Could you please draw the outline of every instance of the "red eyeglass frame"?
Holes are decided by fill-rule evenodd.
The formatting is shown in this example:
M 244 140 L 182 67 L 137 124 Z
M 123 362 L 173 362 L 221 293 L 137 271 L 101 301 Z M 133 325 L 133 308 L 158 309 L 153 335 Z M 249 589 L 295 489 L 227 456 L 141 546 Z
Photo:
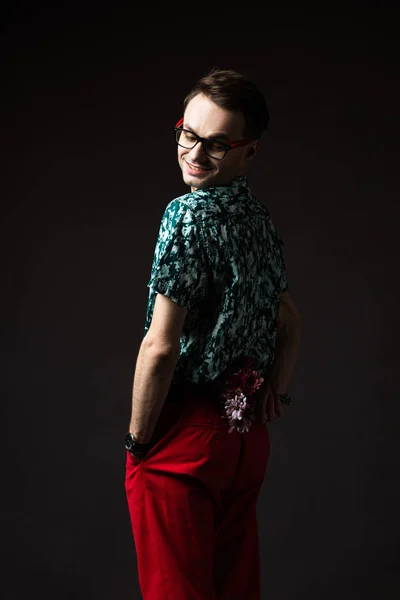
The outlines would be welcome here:
M 231 144 L 225 144 L 222 142 L 218 142 L 222 145 L 228 150 L 226 151 L 233 149 L 237 147 L 245 146 L 246 145 L 252 141 L 254 141 L 254 139 L 245 139 L 243 140 L 236 141 L 229 143 Z M 179 129 L 183 123 L 184 119 L 185 118 L 181 118 L 177 123 L 175 126 L 175 130 Z M 199 141 L 203 142 L 206 141 L 210 141 L 206 139 L 208 138 L 202 138 L 196 134 L 195 134 Z

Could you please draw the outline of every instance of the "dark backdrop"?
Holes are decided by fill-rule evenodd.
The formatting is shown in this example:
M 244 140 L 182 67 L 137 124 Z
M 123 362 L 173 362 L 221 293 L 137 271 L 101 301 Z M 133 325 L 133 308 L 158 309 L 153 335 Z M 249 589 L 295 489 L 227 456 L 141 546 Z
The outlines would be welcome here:
M 168 202 L 186 192 L 177 163 L 173 127 L 182 114 L 182 99 L 197 79 L 213 66 L 237 69 L 256 82 L 267 97 L 272 121 L 248 176 L 252 189 L 268 208 L 285 241 L 290 285 L 303 319 L 302 349 L 292 389 L 294 403 L 284 418 L 269 425 L 273 449 L 258 509 L 262 568 L 262 598 L 285 600 L 399 598 L 398 557 L 399 494 L 398 479 L 399 272 L 396 120 L 399 98 L 394 19 L 381 2 L 379 11 L 362 5 L 352 13 L 299 11 L 296 15 L 287 8 L 266 19 L 248 6 L 225 11 L 225 21 L 218 18 L 211 6 L 192 6 L 193 17 L 183 9 L 153 7 L 145 17 L 136 10 L 48 9 L 13 4 L 2 20 L 1 243 L 3 372 L 1 386 L 4 411 L 2 436 L 7 442 L 2 468 L 4 599 L 12 600 L 26 597 L 96 599 L 139 598 L 135 552 L 125 498 L 123 438 L 130 415 L 132 379 L 144 326 L 150 269 L 161 217 Z

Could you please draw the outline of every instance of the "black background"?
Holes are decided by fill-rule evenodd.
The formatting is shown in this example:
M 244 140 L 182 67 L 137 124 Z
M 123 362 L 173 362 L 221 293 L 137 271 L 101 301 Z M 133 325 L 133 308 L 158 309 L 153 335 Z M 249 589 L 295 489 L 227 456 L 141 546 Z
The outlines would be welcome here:
M 1 239 L 3 375 L 0 383 L 4 410 L 2 437 L 7 441 L 2 473 L 3 599 L 12 600 L 26 597 L 96 599 L 139 598 L 135 552 L 123 486 L 125 454 L 121 443 L 129 420 L 134 367 L 143 333 L 150 270 L 161 217 L 168 201 L 186 192 L 177 163 L 173 127 L 182 115 L 182 100 L 198 78 L 214 66 L 235 69 L 252 79 L 266 95 L 272 121 L 249 172 L 250 187 L 268 208 L 285 241 L 290 286 L 303 318 L 302 350 L 292 388 L 294 403 L 283 419 L 269 425 L 273 451 L 258 508 L 263 598 L 286 600 L 398 598 L 399 487 L 398 482 L 399 363 L 398 136 L 399 87 L 395 17 L 388 5 L 348 4 L 343 12 L 326 4 L 317 9 L 264 6 L 264 16 L 255 5 L 233 7 L 155 5 L 144 8 L 41 7 L 14 3 L 3 16 L 1 30 Z

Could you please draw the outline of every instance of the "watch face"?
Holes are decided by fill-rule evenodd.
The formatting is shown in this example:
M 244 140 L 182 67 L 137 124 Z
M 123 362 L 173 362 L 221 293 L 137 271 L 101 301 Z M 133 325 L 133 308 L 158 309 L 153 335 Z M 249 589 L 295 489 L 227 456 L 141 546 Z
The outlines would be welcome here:
M 131 451 L 135 445 L 129 432 L 125 437 L 125 446 L 126 450 Z

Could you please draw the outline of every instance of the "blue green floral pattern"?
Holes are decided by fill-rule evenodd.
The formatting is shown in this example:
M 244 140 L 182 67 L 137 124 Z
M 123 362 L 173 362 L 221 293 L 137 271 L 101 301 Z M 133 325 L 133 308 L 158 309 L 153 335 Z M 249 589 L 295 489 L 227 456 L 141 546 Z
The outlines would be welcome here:
M 228 185 L 199 189 L 174 199 L 168 204 L 162 217 L 151 270 L 144 336 L 150 327 L 157 293 L 161 293 L 188 310 L 180 340 L 180 354 L 173 376 L 173 383 L 187 380 L 197 383 L 206 383 L 213 380 L 239 356 L 254 357 L 256 370 L 264 375 L 273 362 L 276 331 L 276 323 L 280 294 L 288 289 L 282 239 L 273 224 L 267 209 L 250 191 L 247 176 L 238 176 Z

